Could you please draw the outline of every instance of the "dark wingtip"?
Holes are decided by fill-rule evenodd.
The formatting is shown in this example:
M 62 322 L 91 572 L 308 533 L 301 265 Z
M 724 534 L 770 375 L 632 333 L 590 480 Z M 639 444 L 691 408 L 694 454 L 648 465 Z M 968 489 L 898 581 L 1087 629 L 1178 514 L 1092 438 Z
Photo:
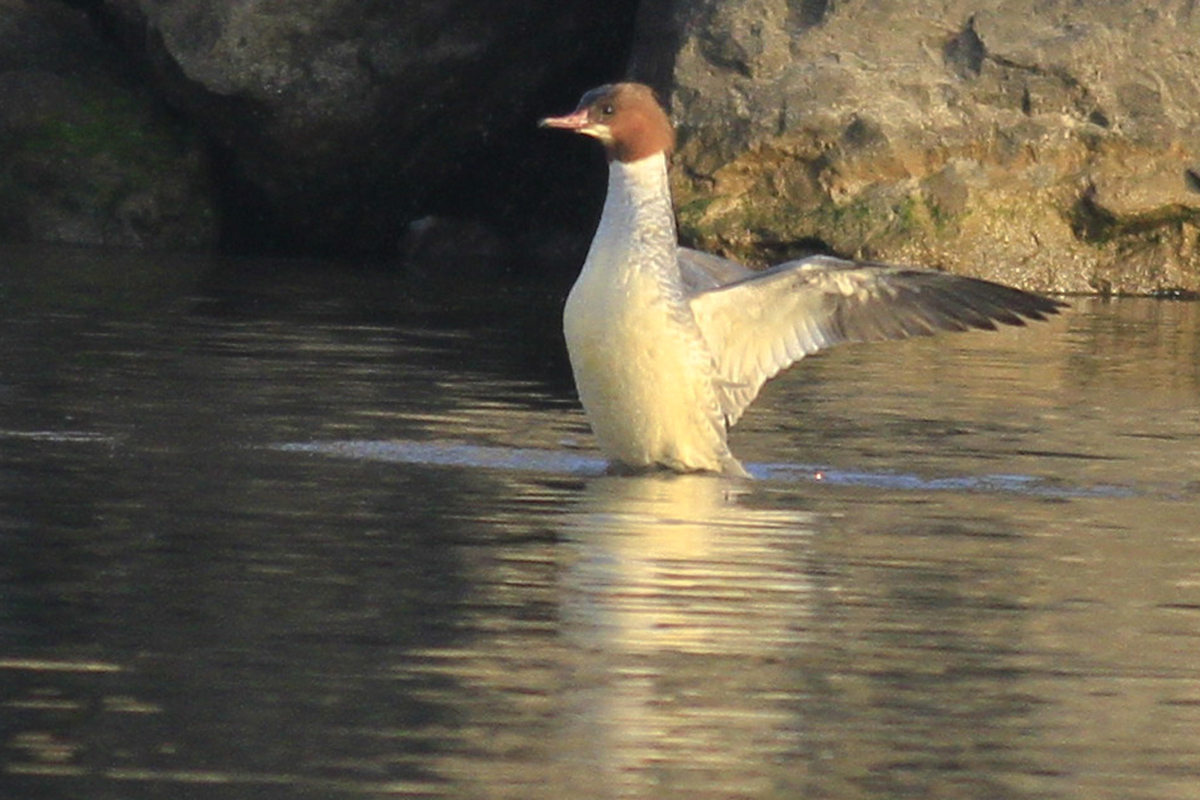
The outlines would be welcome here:
M 904 281 L 894 287 L 893 313 L 904 335 L 928 335 L 936 331 L 950 332 L 971 330 L 996 331 L 1000 326 L 1025 327 L 1029 321 L 1044 321 L 1070 306 L 1064 301 L 990 281 L 935 272 L 907 271 L 900 274 Z M 864 338 L 901 338 L 877 320 L 871 322 L 858 318 L 859 336 L 870 327 L 872 331 Z

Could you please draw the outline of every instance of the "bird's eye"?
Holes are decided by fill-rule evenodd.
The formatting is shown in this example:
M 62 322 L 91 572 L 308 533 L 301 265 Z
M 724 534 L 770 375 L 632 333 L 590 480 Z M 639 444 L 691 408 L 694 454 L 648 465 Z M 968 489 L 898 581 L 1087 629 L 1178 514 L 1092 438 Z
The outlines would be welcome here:
M 608 104 L 604 104 L 601 109 L 601 113 L 605 116 L 612 116 L 615 112 L 615 107 L 610 103 Z

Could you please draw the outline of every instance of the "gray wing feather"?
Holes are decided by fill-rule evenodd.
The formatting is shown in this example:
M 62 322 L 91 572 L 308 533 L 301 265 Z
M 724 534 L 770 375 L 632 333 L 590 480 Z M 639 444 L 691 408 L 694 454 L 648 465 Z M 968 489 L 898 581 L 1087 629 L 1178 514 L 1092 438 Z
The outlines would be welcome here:
M 983 280 L 934 271 L 850 261 L 827 256 L 814 256 L 756 272 L 707 254 L 700 256 L 739 268 L 706 271 L 681 249 L 681 268 L 686 257 L 690 268 L 708 276 L 708 282 L 695 280 L 687 300 L 715 361 L 722 411 L 729 426 L 737 421 L 768 379 L 804 356 L 844 342 L 869 342 L 931 335 L 940 331 L 995 330 L 998 324 L 1021 326 L 1028 320 L 1042 320 L 1066 305 L 1060 301 Z M 718 284 L 719 276 L 733 276 Z
M 676 250 L 680 273 L 686 295 L 692 295 L 702 291 L 734 283 L 756 275 L 755 271 L 733 261 L 711 254 L 687 248 L 680 247 Z

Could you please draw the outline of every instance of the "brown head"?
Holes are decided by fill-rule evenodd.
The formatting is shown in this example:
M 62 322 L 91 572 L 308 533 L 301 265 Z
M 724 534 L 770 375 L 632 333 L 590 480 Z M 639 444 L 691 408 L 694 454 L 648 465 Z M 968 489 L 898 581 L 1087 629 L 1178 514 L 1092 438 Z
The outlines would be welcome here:
M 604 144 L 609 160 L 632 162 L 662 152 L 669 155 L 674 146 L 674 131 L 669 119 L 650 88 L 638 83 L 605 84 L 584 94 L 574 112 L 563 117 L 549 117 L 541 120 L 539 126 L 560 128 L 595 137 Z

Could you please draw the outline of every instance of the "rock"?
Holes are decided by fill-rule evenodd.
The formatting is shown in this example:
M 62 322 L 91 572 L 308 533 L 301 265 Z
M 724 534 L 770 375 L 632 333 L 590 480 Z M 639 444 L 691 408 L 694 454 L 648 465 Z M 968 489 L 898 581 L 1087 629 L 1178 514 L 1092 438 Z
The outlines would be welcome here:
M 681 129 L 673 173 L 682 236 L 691 244 L 762 264 L 816 251 L 934 266 L 1045 290 L 1121 292 L 1200 291 L 1200 105 L 1196 105 L 1200 19 L 1186 0 L 1109 0 L 1081 7 L 1066 0 L 883 0 L 865 4 L 807 0 L 620 0 L 615 4 L 526 0 L 424 2 L 397 0 L 0 0 L 0 237 L 203 249 L 221 235 L 225 249 L 306 254 L 399 253 L 416 269 L 436 270 L 454 258 L 468 273 L 493 260 L 515 271 L 534 270 L 576 248 L 560 232 L 577 228 L 586 242 L 603 196 L 603 172 L 592 144 L 542 135 L 532 127 L 539 116 L 568 109 L 583 90 L 620 75 L 637 15 L 630 73 L 663 89 Z M 76 8 L 90 8 L 108 40 Z
M 84 14 L 52 2 L 0 0 L 0 169 L 0 238 L 10 241 L 94 244 L 161 249 L 204 249 L 215 245 L 218 231 L 209 168 L 202 143 L 152 98 L 137 89 L 115 52 L 103 46 Z
M 673 174 L 683 236 L 695 245 L 754 261 L 773 261 L 819 250 L 880 260 L 919 263 L 1050 291 L 1146 292 L 1200 289 L 1200 106 L 1195 102 L 1200 64 L 1200 18 L 1186 1 L 1117 0 L 1080 7 L 1067 2 L 883 0 L 868 4 L 778 0 L 657 1 L 642 7 L 641 20 L 653 19 L 657 34 L 640 38 L 633 57 L 636 72 L 666 92 L 681 130 Z
M 608 63 L 621 63 L 634 0 L 605 4 L 543 0 L 449 0 L 439 3 L 385 0 L 101 0 L 121 39 L 150 66 L 157 86 L 170 102 L 221 143 L 227 154 L 229 197 L 246 212 L 234 215 L 242 241 L 279 250 L 309 252 L 396 251 L 411 221 L 430 215 L 466 217 L 508 214 L 521 203 L 509 198 L 525 188 L 513 167 L 536 141 L 535 121 L 551 102 L 578 92 L 578 84 L 595 79 L 596 54 L 606 51 Z

